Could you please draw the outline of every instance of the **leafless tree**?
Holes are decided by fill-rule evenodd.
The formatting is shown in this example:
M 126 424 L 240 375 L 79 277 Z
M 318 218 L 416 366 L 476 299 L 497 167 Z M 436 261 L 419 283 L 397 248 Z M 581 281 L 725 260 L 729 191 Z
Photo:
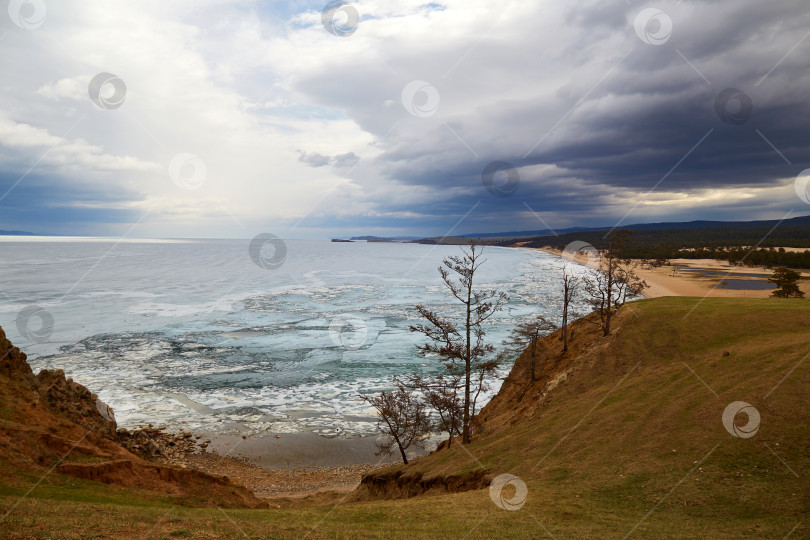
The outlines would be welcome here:
M 530 357 L 531 382 L 536 381 L 536 362 L 542 349 L 540 339 L 557 328 L 555 324 L 542 316 L 538 316 L 530 321 L 518 323 L 510 332 L 509 338 L 503 341 L 504 348 L 504 354 L 515 354 L 519 355 L 528 350 Z
M 613 314 L 629 299 L 639 295 L 648 285 L 635 273 L 638 263 L 622 256 L 630 240 L 631 232 L 624 230 L 613 230 L 607 235 L 608 247 L 600 252 L 600 257 L 597 275 L 584 278 L 584 290 L 588 297 L 588 301 L 599 316 L 597 323 L 601 326 L 604 336 L 609 336 Z
M 462 384 L 460 375 L 442 374 L 433 379 L 426 378 L 419 374 L 415 374 L 408 377 L 406 385 L 421 392 L 428 407 L 434 411 L 438 417 L 432 425 L 435 431 L 447 433 L 448 437 L 448 447 L 450 446 L 454 437 L 462 434 L 463 414 L 463 401 L 461 397 Z
M 462 443 L 470 442 L 469 428 L 473 403 L 471 388 L 474 373 L 482 373 L 476 395 L 480 394 L 485 372 L 481 370 L 488 357 L 494 350 L 493 346 L 485 343 L 484 322 L 501 309 L 508 299 L 505 293 L 492 290 L 481 291 L 474 288 L 475 273 L 486 260 L 482 258 L 482 248 L 474 242 L 466 249 L 462 248 L 462 255 L 447 257 L 438 269 L 443 281 L 451 293 L 463 305 L 462 320 L 458 327 L 453 321 L 444 318 L 423 305 L 417 305 L 416 309 L 427 323 L 412 325 L 409 330 L 423 334 L 430 340 L 417 348 L 424 354 L 436 354 L 444 364 L 450 374 L 461 374 L 464 383 L 463 404 Z
M 382 391 L 376 395 L 360 395 L 361 399 L 376 409 L 379 415 L 379 430 L 390 438 L 377 443 L 378 454 L 391 454 L 395 445 L 398 449 L 404 463 L 409 463 L 405 451 L 412 446 L 420 447 L 431 431 L 430 419 L 424 404 L 414 393 L 409 391 L 402 383 L 398 382 L 396 390 L 388 391 Z
M 475 393 L 472 398 L 470 413 L 470 423 L 472 423 L 476 415 L 477 409 L 477 403 L 481 393 L 490 389 L 489 381 L 495 374 L 499 363 L 496 359 L 479 363 L 475 372 Z
M 563 342 L 563 352 L 567 352 L 568 348 L 569 335 L 568 326 L 570 305 L 574 298 L 578 295 L 581 282 L 580 278 L 568 272 L 567 265 L 563 264 L 563 304 L 561 328 L 561 334 L 560 338 Z
M 640 265 L 642 269 L 649 270 L 654 270 L 668 264 L 667 259 L 660 257 L 655 258 L 644 258 L 640 259 Z

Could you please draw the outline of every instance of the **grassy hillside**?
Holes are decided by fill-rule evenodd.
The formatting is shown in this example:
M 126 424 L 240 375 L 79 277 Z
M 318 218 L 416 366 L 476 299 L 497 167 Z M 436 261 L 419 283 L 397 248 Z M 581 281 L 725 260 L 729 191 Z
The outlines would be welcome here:
M 376 495 L 395 496 L 403 489 L 436 486 L 423 495 L 406 499 L 369 499 L 369 489 L 351 496 L 326 495 L 299 502 L 276 500 L 269 510 L 230 510 L 179 508 L 158 500 L 140 498 L 117 488 L 53 474 L 47 476 L 20 502 L 38 478 L 13 475 L 14 463 L 0 463 L 5 483 L 0 488 L 0 518 L 14 508 L 0 523 L 1 537 L 181 537 L 344 538 L 365 537 L 388 538 L 594 537 L 607 538 L 782 538 L 804 538 L 810 536 L 810 409 L 810 302 L 801 300 L 660 298 L 633 303 L 620 310 L 613 336 L 602 338 L 585 320 L 578 323 L 571 353 L 560 357 L 555 336 L 548 338 L 549 351 L 542 361 L 547 375 L 532 383 L 527 380 L 527 357 L 520 358 L 500 395 L 482 412 L 486 432 L 466 448 L 457 445 L 377 477 L 399 478 L 378 489 Z M 511 473 L 524 482 L 529 492 L 523 507 L 515 511 L 502 510 L 493 503 L 487 488 L 454 493 L 446 490 Z M 751 438 L 734 438 L 720 421 L 727 404 L 745 400 L 761 413 L 760 430 Z M 515 492 L 508 486 L 501 495 L 509 500 Z

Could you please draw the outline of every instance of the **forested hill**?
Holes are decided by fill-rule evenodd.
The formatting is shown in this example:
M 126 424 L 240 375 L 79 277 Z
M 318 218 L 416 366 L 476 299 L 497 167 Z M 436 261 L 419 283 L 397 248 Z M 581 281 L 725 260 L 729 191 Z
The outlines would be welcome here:
M 778 248 L 810 248 L 810 215 L 781 221 L 729 223 L 722 226 L 700 226 L 692 228 L 646 230 L 642 229 L 632 229 L 632 243 L 627 247 L 626 256 L 636 258 L 714 258 L 749 264 L 782 265 L 810 268 L 810 252 L 789 252 Z M 584 241 L 598 248 L 604 248 L 607 244 L 606 237 L 608 230 L 582 231 L 554 236 L 543 236 L 520 240 L 522 245 L 529 247 L 550 247 L 561 250 L 574 241 Z M 515 239 L 499 241 L 497 245 L 515 245 Z

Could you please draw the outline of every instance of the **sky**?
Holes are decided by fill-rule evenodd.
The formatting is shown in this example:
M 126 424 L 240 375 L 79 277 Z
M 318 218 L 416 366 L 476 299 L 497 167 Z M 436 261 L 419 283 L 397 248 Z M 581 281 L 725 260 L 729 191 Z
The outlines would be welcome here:
M 429 236 L 666 221 L 782 219 L 810 213 L 810 190 L 810 7 L 805 0 L 638 1 L 634 0 L 427 1 L 395 0 L 343 2 L 217 0 L 0 0 L 0 229 L 64 235 L 251 238 L 265 232 L 284 238 L 321 238 L 367 234 Z

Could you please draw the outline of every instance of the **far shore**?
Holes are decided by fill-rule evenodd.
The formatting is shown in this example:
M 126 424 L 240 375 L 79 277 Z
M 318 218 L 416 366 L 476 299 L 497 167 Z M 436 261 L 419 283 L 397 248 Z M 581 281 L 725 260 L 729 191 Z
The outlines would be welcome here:
M 719 287 L 723 279 L 722 274 L 730 273 L 729 279 L 765 282 L 766 278 L 760 276 L 772 274 L 772 270 L 761 266 L 737 266 L 713 259 L 670 259 L 670 265 L 652 269 L 643 269 L 639 266 L 635 271 L 649 285 L 642 294 L 646 298 L 673 296 L 756 298 L 769 298 L 773 289 L 730 289 Z M 548 247 L 523 249 L 537 249 L 562 257 L 562 251 Z M 803 281 L 799 284 L 801 290 L 810 297 L 810 283 Z M 575 262 L 593 267 L 585 257 L 576 257 Z M 810 271 L 801 271 L 802 278 L 810 278 Z M 701 271 L 705 271 L 710 274 L 702 274 Z M 721 272 L 720 276 L 712 273 Z M 677 266 L 680 270 L 674 273 Z

